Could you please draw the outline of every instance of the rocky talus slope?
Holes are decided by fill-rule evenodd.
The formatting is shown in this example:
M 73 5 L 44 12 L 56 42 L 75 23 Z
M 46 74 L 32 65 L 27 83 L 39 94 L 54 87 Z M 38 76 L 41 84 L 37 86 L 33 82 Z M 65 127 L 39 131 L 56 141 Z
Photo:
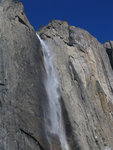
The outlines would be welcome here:
M 40 36 L 46 43 L 51 51 L 55 54 L 54 60 L 54 64 L 59 80 L 59 90 L 61 94 L 60 102 L 62 107 L 62 111 L 67 139 L 70 146 L 70 150 L 113 150 L 113 70 L 112 72 L 113 64 L 113 42 L 111 41 L 102 45 L 92 36 L 86 31 L 67 24 L 67 22 L 57 21 L 52 21 L 46 26 L 41 28 L 38 32 Z M 40 42 L 37 37 L 35 32 L 29 23 L 25 15 L 23 7 L 21 3 L 10 0 L 0 0 L 0 150 L 51 150 L 45 132 L 46 124 L 44 124 L 44 118 L 42 108 L 48 102 L 47 94 L 43 82 L 45 74 L 45 70 L 44 65 Z M 53 136 L 53 145 L 55 145 L 53 150 L 57 150 L 61 149 L 57 145 L 58 141 Z

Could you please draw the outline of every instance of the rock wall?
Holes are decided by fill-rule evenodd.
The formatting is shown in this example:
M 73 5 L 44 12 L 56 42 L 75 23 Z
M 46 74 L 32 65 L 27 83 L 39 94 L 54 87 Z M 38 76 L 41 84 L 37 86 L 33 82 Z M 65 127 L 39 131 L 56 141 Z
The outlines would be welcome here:
M 64 120 L 66 133 L 69 145 L 70 145 L 70 150 L 102 150 L 113 149 L 113 82 L 113 73 L 108 56 L 106 52 L 109 48 L 100 44 L 99 42 L 86 31 L 69 25 L 65 22 L 57 21 L 52 21 L 46 26 L 39 29 L 38 33 L 46 42 L 52 52 L 56 54 L 54 60 L 54 65 L 58 75 L 59 81 L 59 90 L 61 94 L 61 99 L 62 113 Z M 10 0 L 0 0 L 0 150 L 51 150 L 45 134 L 45 127 L 42 106 L 48 101 L 43 82 L 45 71 L 43 63 L 43 58 L 41 50 L 41 46 L 35 32 L 26 18 L 22 4 L 18 2 Z M 59 150 L 55 148 L 54 150 Z
M 56 69 L 59 79 L 59 83 L 61 95 L 61 101 L 66 131 L 68 139 L 71 149 L 76 150 L 100 150 L 113 149 L 113 131 L 112 133 L 113 127 L 113 74 L 112 70 L 106 50 L 97 40 L 86 31 L 67 24 L 67 22 L 57 21 L 51 21 L 48 25 L 40 29 L 38 33 L 46 42 L 52 52 L 56 54 L 54 61 L 54 65 Z
M 42 54 L 41 52 L 39 40 L 37 39 L 36 34 L 32 27 L 30 25 L 24 13 L 23 5 L 19 2 L 14 2 L 10 0 L 4 0 L 0 2 L 0 150 L 40 150 L 47 149 L 47 143 L 45 139 L 43 115 L 41 108 L 41 103 L 45 100 L 46 102 L 46 95 L 43 83 L 42 75 L 44 71 Z

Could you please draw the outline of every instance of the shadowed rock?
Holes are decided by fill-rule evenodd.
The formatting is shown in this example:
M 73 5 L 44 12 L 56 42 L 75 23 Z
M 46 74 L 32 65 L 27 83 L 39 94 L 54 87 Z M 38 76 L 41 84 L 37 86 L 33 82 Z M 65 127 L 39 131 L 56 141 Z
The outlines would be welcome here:
M 110 42 L 105 42 L 104 45 L 105 48 L 107 53 L 110 60 L 110 62 L 113 70 L 113 41 L 108 41 Z

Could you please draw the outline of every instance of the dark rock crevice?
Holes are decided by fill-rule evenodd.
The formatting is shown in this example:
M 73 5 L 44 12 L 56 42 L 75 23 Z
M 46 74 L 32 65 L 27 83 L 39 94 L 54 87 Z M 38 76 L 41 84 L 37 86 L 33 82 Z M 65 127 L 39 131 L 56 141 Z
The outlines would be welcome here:
M 113 69 L 113 41 L 109 41 L 104 43 L 104 48 L 105 48 L 109 58 L 112 69 Z
M 4 83 L 0 83 L 0 86 L 5 86 L 5 84 Z
M 29 27 L 22 18 L 21 20 L 21 17 L 17 16 L 16 16 L 17 17 L 19 22 L 29 28 Z
M 22 129 L 20 129 L 20 131 L 35 141 L 35 142 L 40 148 L 40 150 L 45 150 L 38 140 L 30 133 Z

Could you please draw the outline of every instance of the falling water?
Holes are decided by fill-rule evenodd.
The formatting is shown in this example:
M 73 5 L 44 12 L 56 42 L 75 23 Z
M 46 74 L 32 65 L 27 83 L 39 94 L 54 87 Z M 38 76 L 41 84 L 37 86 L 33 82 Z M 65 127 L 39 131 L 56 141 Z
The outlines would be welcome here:
M 49 108 L 47 109 L 49 110 L 47 114 L 45 114 L 45 119 L 47 130 L 52 135 L 56 135 L 58 137 L 61 144 L 62 150 L 69 150 L 66 137 L 64 128 L 63 123 L 62 115 L 61 110 L 60 101 L 59 103 L 60 95 L 58 91 L 58 89 L 59 83 L 58 85 L 58 80 L 53 64 L 53 56 L 48 47 L 45 43 L 39 36 L 37 33 L 37 36 L 40 41 L 42 48 L 42 49 L 44 60 L 45 69 L 47 74 L 45 81 L 46 82 L 44 82 L 48 97 L 49 100 L 48 105 Z M 53 150 L 52 147 L 51 150 Z M 51 143 L 50 140 L 49 142 Z

